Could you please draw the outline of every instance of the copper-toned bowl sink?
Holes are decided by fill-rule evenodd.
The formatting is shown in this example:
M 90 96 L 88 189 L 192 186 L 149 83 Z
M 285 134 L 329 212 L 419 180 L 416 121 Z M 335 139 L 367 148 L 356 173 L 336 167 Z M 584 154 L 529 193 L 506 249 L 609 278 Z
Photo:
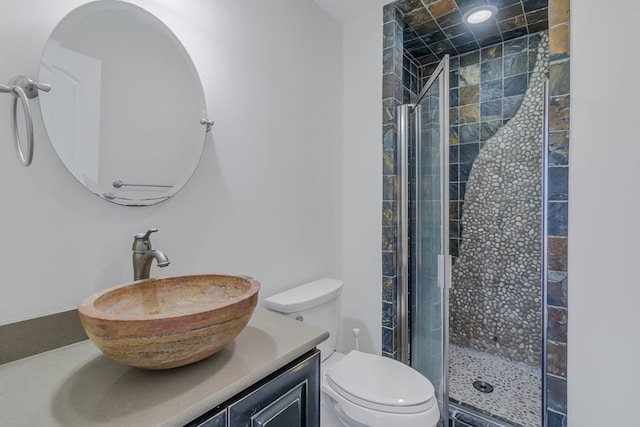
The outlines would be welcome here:
M 141 280 L 101 291 L 85 299 L 78 307 L 81 322 L 88 336 L 103 353 L 113 359 L 124 364 L 145 369 L 167 369 L 189 364 L 205 358 L 219 351 L 235 338 L 246 326 L 256 306 L 260 285 L 258 281 L 246 276 L 231 276 L 210 274 Z

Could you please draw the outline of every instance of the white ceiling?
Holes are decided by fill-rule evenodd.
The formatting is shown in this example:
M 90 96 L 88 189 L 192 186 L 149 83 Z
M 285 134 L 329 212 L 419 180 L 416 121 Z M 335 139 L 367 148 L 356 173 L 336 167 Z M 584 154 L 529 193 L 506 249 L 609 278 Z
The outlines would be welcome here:
M 343 23 L 349 21 L 374 9 L 374 8 L 381 7 L 387 3 L 391 3 L 395 0 L 314 0 L 317 4 L 335 18 Z

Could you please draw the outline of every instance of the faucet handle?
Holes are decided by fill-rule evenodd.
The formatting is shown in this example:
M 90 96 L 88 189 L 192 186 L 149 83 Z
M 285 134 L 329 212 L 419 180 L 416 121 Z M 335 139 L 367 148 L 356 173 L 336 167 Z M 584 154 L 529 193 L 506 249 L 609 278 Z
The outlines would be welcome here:
M 151 250 L 150 235 L 159 230 L 155 228 L 151 228 L 145 233 L 138 233 L 134 235 L 134 240 L 132 248 L 133 251 L 137 251 L 141 252 Z
M 136 239 L 146 239 L 148 240 L 151 234 L 151 233 L 158 232 L 158 229 L 154 228 L 150 228 L 146 233 L 138 233 L 133 237 Z

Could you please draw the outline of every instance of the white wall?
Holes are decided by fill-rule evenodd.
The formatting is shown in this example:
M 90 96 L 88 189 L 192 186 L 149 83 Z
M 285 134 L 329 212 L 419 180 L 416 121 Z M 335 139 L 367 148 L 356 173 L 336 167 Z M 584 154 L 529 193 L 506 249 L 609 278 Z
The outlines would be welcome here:
M 639 395 L 640 371 L 640 277 L 638 270 L 640 231 L 636 224 L 640 210 L 638 165 L 640 161 L 640 143 L 637 131 L 640 91 L 637 81 L 637 16 L 640 12 L 640 4 L 630 0 L 616 2 L 616 8 L 607 7 L 603 2 L 571 1 L 571 131 L 570 154 L 569 242 L 568 419 L 571 427 L 594 427 L 633 424 Z
M 345 318 L 343 342 L 345 352 L 354 347 L 353 328 L 359 328 L 361 350 L 380 354 L 381 350 L 381 316 L 382 284 L 381 248 L 382 152 L 381 108 L 382 92 L 382 6 L 368 10 L 363 10 L 358 18 L 346 22 L 344 26 L 344 217 L 344 250 L 343 275 L 345 284 L 343 297 Z
M 154 277 L 203 272 L 250 274 L 262 282 L 262 298 L 297 283 L 325 276 L 342 277 L 342 27 L 311 0 L 233 0 L 168 2 L 160 0 L 135 0 L 169 25 L 190 52 L 203 81 L 210 118 L 216 120 L 200 165 L 193 178 L 173 199 L 153 207 L 135 208 L 112 205 L 88 192 L 65 170 L 48 141 L 37 103 L 32 101 L 36 131 L 35 158 L 31 168 L 23 168 L 17 163 L 11 138 L 8 95 L 0 95 L 0 176 L 3 192 L 0 214 L 1 324 L 74 307 L 82 298 L 99 289 L 131 280 L 131 247 L 133 234 L 154 226 L 161 230 L 152 239 L 155 248 L 165 251 L 173 263 L 165 269 L 152 268 Z M 37 77 L 40 54 L 50 31 L 65 14 L 87 0 L 4 0 L 0 23 L 0 79 L 4 83 L 15 73 Z

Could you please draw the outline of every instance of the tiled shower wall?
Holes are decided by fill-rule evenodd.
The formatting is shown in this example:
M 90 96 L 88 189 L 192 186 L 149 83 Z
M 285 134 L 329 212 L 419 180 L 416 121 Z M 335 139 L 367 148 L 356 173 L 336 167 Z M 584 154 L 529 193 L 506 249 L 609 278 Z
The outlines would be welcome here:
M 569 115 L 569 0 L 549 0 L 550 83 L 549 124 L 549 152 L 547 214 L 548 295 L 547 386 L 546 387 L 548 427 L 566 426 L 566 406 L 567 296 L 567 234 Z M 395 123 L 396 107 L 411 98 L 412 90 L 411 83 L 403 84 L 407 76 L 413 79 L 421 74 L 403 59 L 403 14 L 392 4 L 384 7 L 383 117 L 383 179 L 384 197 L 382 211 L 383 240 L 382 245 L 383 275 L 383 293 L 382 346 L 384 355 L 395 358 L 397 354 L 398 337 L 397 306 L 397 246 L 396 229 L 397 181 L 396 158 L 397 131 Z M 422 75 L 429 77 L 427 69 Z M 456 241 L 456 233 L 451 238 Z
M 397 300 L 397 203 L 398 198 L 397 153 L 397 135 L 396 114 L 398 106 L 413 101 L 417 88 L 417 66 L 404 55 L 403 42 L 403 20 L 401 12 L 392 5 L 384 7 L 383 48 L 383 165 L 382 252 L 383 273 L 382 284 L 382 347 L 383 355 L 393 358 L 397 357 L 398 343 Z
M 546 33 L 536 33 L 474 51 L 452 59 L 450 86 L 450 249 L 454 259 L 450 297 L 450 342 L 536 366 L 541 366 L 542 340 L 541 294 L 542 172 L 542 143 L 543 83 L 548 73 L 548 41 Z M 523 100 L 527 97 L 534 106 L 522 111 Z
M 569 0 L 549 0 L 550 73 L 549 86 L 549 144 L 548 189 L 547 271 L 548 275 L 547 286 L 548 323 L 547 336 L 547 381 L 546 386 L 548 427 L 567 426 L 567 381 L 566 372 L 568 303 L 567 286 L 568 173 L 570 92 L 569 83 L 570 53 L 569 48 Z

